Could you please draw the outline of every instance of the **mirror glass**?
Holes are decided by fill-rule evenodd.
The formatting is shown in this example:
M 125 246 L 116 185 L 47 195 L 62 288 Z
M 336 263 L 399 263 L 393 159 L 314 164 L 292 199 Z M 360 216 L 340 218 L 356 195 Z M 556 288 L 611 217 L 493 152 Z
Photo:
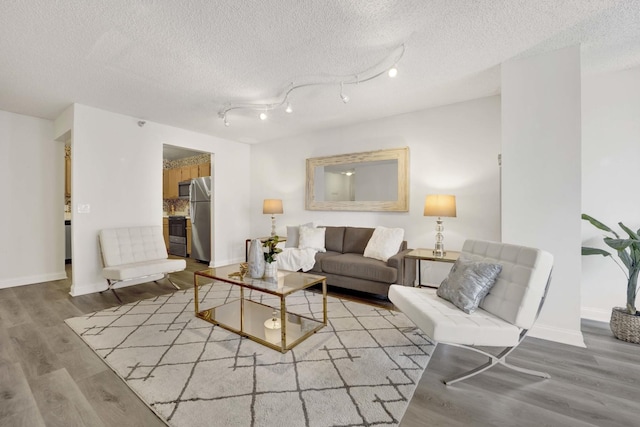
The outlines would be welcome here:
M 394 149 L 307 159 L 307 187 L 306 208 L 310 210 L 347 210 L 370 211 L 408 211 L 408 148 Z

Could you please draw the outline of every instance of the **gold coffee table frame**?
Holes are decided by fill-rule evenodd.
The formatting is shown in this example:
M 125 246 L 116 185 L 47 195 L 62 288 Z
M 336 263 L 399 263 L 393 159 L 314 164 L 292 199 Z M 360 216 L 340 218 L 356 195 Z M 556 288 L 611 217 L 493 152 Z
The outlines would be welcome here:
M 242 281 L 237 277 L 228 277 L 233 273 L 239 271 L 239 264 L 231 265 L 203 270 L 194 273 L 194 290 L 195 316 L 204 320 L 257 342 L 268 347 L 285 353 L 313 334 L 327 325 L 327 286 L 325 277 L 301 272 L 278 271 L 278 277 L 271 279 L 253 279 L 246 275 Z M 287 311 L 286 306 L 286 297 L 322 282 L 323 321 L 306 316 Z M 199 288 L 204 284 L 212 284 L 213 288 L 220 283 L 226 283 L 239 287 L 240 297 L 228 301 L 217 306 L 200 309 Z M 264 322 L 272 317 L 273 310 L 280 310 L 281 338 L 279 343 L 267 341 L 264 329 Z M 245 288 L 278 297 L 280 301 L 280 307 L 274 307 L 249 299 L 245 299 Z

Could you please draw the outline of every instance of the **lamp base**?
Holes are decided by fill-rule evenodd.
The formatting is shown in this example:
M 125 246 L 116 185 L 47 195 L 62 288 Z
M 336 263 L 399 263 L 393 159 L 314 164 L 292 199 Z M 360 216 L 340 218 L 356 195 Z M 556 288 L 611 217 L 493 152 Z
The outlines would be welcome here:
M 436 226 L 435 230 L 437 231 L 436 235 L 435 248 L 433 252 L 434 257 L 442 258 L 446 255 L 446 251 L 444 250 L 443 237 L 442 231 L 444 230 L 443 222 L 441 218 L 442 217 L 438 217 Z
M 437 250 L 439 249 L 434 249 L 432 252 L 433 256 L 435 257 L 442 258 L 446 256 L 446 251 L 442 250 L 444 249 Z
M 277 236 L 276 235 L 276 224 L 275 215 L 272 215 L 271 218 L 272 222 L 271 233 L 271 237 Z

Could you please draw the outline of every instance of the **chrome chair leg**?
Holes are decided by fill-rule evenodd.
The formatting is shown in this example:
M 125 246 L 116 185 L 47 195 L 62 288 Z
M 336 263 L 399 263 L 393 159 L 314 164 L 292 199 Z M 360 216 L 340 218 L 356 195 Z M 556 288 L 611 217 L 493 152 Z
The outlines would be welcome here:
M 177 284 L 172 281 L 169 275 L 169 273 L 165 273 L 163 278 L 168 280 L 175 289 L 180 290 L 182 289 L 177 285 Z M 156 284 L 160 285 L 157 280 L 153 282 L 157 283 Z
M 515 346 L 505 348 L 503 351 L 496 355 L 484 351 L 474 347 L 458 344 L 446 343 L 446 344 L 474 351 L 488 357 L 489 361 L 484 364 L 465 372 L 450 378 L 443 380 L 444 385 L 450 385 L 455 383 L 472 377 L 485 371 L 498 364 L 500 364 L 510 369 L 530 375 L 546 379 L 550 378 L 550 375 L 547 373 L 528 369 L 509 364 L 506 360 L 506 356 L 516 349 L 518 345 L 522 342 L 529 331 L 525 330 L 521 332 L 519 341 Z
M 123 303 L 121 299 L 118 294 L 113 287 L 116 282 L 111 282 L 108 278 L 107 280 L 108 286 L 106 290 L 100 291 L 100 293 L 107 292 L 105 291 L 111 290 L 115 296 L 121 306 Z

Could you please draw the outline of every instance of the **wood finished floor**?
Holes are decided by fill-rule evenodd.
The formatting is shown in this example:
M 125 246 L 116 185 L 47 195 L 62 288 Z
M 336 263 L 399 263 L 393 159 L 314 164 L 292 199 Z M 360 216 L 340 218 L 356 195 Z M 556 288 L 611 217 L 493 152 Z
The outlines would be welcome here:
M 552 379 L 542 380 L 497 367 L 467 381 L 448 387 L 439 382 L 442 378 L 469 368 L 484 361 L 479 356 L 454 347 L 438 346 L 401 422 L 402 427 L 429 426 L 640 426 L 640 408 L 637 402 L 640 389 L 640 346 L 613 339 L 607 324 L 583 320 L 582 327 L 587 349 L 528 338 L 509 360 L 519 366 L 550 372 Z M 88 295 L 73 298 L 68 295 L 70 280 L 57 281 L 0 290 L 0 427 L 75 426 L 164 426 L 163 422 L 63 323 L 65 319 L 116 305 L 115 297 L 109 293 Z M 161 286 L 151 283 L 122 289 L 118 292 L 125 303 L 172 292 L 172 286 L 161 281 Z M 193 272 L 206 266 L 189 260 L 187 270 L 171 276 L 183 287 L 192 287 Z M 340 296 L 358 299 L 355 295 L 334 294 Z

